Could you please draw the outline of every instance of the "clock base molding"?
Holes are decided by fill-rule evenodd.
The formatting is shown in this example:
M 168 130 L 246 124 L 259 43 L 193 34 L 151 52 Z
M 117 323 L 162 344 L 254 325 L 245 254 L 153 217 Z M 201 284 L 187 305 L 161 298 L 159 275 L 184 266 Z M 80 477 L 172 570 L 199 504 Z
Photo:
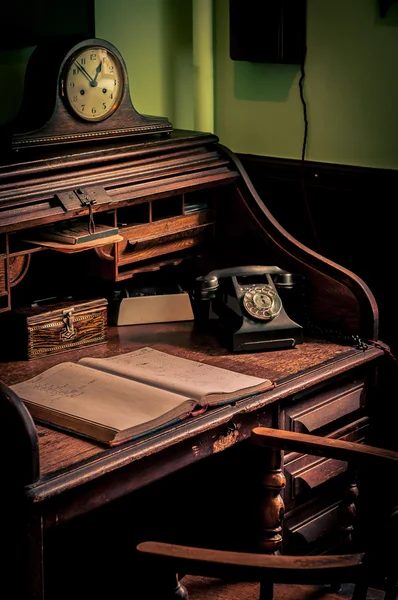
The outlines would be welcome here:
M 29 148 L 38 146 L 53 145 L 68 143 L 99 141 L 109 139 L 113 140 L 126 137 L 152 135 L 156 133 L 164 135 L 170 134 L 173 130 L 171 123 L 166 118 L 162 121 L 160 117 L 158 121 L 152 121 L 148 123 L 125 128 L 95 131 L 78 131 L 80 130 L 73 131 L 73 127 L 69 127 L 67 132 L 54 134 L 54 127 L 44 128 L 36 132 L 16 134 L 12 134 L 10 144 L 12 150 L 17 150 L 23 148 Z

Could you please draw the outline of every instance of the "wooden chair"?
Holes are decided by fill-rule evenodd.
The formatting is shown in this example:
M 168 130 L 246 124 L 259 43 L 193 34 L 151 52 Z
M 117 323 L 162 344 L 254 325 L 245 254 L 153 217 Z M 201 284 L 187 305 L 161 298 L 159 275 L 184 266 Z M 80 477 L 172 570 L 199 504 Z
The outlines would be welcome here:
M 386 503 L 386 489 L 394 490 L 398 480 L 398 452 L 366 445 L 329 438 L 259 427 L 252 430 L 252 440 L 256 446 L 267 450 L 275 468 L 273 472 L 276 477 L 276 493 L 274 501 L 279 508 L 280 527 L 284 513 L 283 502 L 279 494 L 285 480 L 277 456 L 282 457 L 282 451 L 291 451 L 346 461 L 358 471 L 365 469 L 366 481 L 374 489 L 379 488 L 379 505 L 370 506 L 374 522 L 378 523 L 377 545 L 370 536 L 363 536 L 367 546 L 363 551 L 349 554 L 313 556 L 288 556 L 277 553 L 244 553 L 184 546 L 153 541 L 142 542 L 136 547 L 141 560 L 153 562 L 150 566 L 159 574 L 174 573 L 184 574 L 184 583 L 187 574 L 205 577 L 222 578 L 227 581 L 260 582 L 260 600 L 273 600 L 274 584 L 289 584 L 284 590 L 283 598 L 287 600 L 307 597 L 294 584 L 325 585 L 318 590 L 323 599 L 337 596 L 333 593 L 343 583 L 353 584 L 353 600 L 365 599 L 374 574 L 373 565 L 377 562 L 377 569 L 382 568 L 383 593 L 385 600 L 395 600 L 397 593 L 398 569 L 398 507 L 392 502 L 388 512 L 390 521 L 380 522 L 381 506 Z M 157 600 L 189 597 L 186 589 L 179 583 L 171 595 L 156 594 Z M 207 594 L 205 586 L 200 595 L 195 594 L 195 598 L 223 598 L 217 594 Z M 234 593 L 226 595 L 230 600 L 234 598 Z M 314 589 L 308 588 L 313 598 Z M 146 599 L 153 598 L 150 592 Z

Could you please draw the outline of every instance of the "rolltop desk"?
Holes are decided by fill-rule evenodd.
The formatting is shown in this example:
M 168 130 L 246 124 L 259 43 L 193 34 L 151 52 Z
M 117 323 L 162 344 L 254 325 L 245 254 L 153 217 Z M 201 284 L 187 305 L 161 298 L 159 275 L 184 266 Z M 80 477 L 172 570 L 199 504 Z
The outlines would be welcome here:
M 51 569 L 46 543 L 72 522 L 134 494 L 155 482 L 185 474 L 194 465 L 225 455 L 245 443 L 253 426 L 264 425 L 360 441 L 369 435 L 377 370 L 383 351 L 374 344 L 357 342 L 378 339 L 378 310 L 372 293 L 359 277 L 299 243 L 275 220 L 266 207 L 267 198 L 259 198 L 237 156 L 221 145 L 214 134 L 175 130 L 170 134 L 101 143 L 24 149 L 3 157 L 0 169 L 0 302 L 2 345 L 0 410 L 3 436 L 3 516 L 9 562 L 6 573 L 12 573 L 23 586 L 23 598 L 42 600 Z M 305 308 L 287 295 L 283 300 L 286 308 L 304 328 L 304 342 L 293 348 L 244 353 L 229 352 L 210 331 L 197 329 L 193 321 L 118 327 L 109 322 L 107 343 L 30 361 L 11 354 L 12 338 L 8 325 L 12 311 L 49 296 L 91 299 L 102 296 L 111 302 L 124 287 L 136 281 L 148 286 L 172 281 L 191 294 L 197 277 L 215 269 L 246 265 L 276 265 L 303 278 L 305 285 Z M 33 422 L 25 406 L 8 387 L 65 360 L 77 360 L 83 356 L 105 357 L 147 346 L 222 367 L 272 379 L 277 385 L 266 393 L 206 412 L 159 433 L 112 448 Z M 287 485 L 284 494 L 286 517 L 284 527 L 285 551 L 307 553 L 319 546 L 331 547 L 341 505 L 348 502 L 346 494 L 352 485 L 342 463 L 289 454 L 285 458 Z M 122 241 L 73 254 L 57 252 L 28 242 L 38 226 L 73 219 L 88 220 L 89 207 L 80 202 L 81 193 L 96 200 L 91 208 L 95 222 L 118 226 Z M 271 550 L 277 533 L 272 522 L 262 531 Z M 137 517 L 141 525 L 152 520 L 150 511 Z M 341 337 L 330 337 L 332 331 L 341 332 Z M 172 499 L 176 488 L 166 488 Z

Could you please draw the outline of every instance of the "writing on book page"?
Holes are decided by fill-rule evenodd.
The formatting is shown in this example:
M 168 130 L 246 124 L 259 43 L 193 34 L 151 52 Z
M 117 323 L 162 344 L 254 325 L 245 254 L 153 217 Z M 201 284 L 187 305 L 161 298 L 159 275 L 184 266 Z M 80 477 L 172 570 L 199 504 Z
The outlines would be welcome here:
M 132 380 L 123 378 L 76 364 L 68 362 L 60 364 L 29 380 L 11 387 L 28 404 L 33 403 L 82 420 L 86 420 L 119 430 L 139 425 L 158 418 L 174 411 L 180 415 L 182 406 L 186 406 L 188 410 L 196 405 L 194 401 L 188 401 L 186 397 Z
M 83 358 L 79 363 L 123 376 L 128 377 L 180 393 L 188 397 L 199 400 L 207 395 L 216 394 L 224 395 L 256 387 L 267 389 L 273 385 L 269 380 L 234 372 L 218 367 L 168 354 L 149 347 L 105 359 Z
M 61 400 L 72 399 L 92 393 L 96 386 L 97 377 L 93 377 L 87 380 L 81 381 L 77 377 L 77 381 L 69 381 L 65 382 L 62 378 L 51 376 L 40 375 L 30 381 L 30 391 L 34 393 L 34 396 L 47 397 L 49 406 L 54 406 Z

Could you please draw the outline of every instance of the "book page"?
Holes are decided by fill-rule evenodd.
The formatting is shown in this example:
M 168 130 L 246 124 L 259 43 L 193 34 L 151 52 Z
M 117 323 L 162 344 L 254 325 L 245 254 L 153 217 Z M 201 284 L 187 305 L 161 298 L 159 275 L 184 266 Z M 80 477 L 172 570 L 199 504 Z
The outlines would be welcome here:
M 29 402 L 36 403 L 52 411 L 60 412 L 114 429 L 118 431 L 136 426 L 158 418 L 170 411 L 179 412 L 178 407 L 184 406 L 187 410 L 186 398 L 178 394 L 146 385 L 140 382 L 123 378 L 66 361 L 27 381 L 11 386 L 14 391 L 26 402 L 29 408 Z
M 104 359 L 88 358 L 81 359 L 78 363 L 140 381 L 172 391 L 197 400 L 206 399 L 210 402 L 212 398 L 215 403 L 224 399 L 238 398 L 247 396 L 255 392 L 273 387 L 273 383 L 269 380 L 238 373 L 192 360 L 177 357 L 148 347 L 139 350 Z

